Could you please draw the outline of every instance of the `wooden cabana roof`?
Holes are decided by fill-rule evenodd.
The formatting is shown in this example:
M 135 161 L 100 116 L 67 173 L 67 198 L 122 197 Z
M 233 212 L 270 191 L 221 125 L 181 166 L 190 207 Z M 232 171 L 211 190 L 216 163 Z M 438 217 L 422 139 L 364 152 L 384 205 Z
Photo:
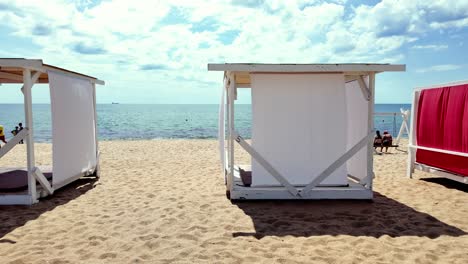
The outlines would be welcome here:
M 405 65 L 397 64 L 380 64 L 362 63 L 340 64 L 268 64 L 246 63 L 226 63 L 222 64 L 208 64 L 208 71 L 227 71 L 234 73 L 236 84 L 240 87 L 250 87 L 250 73 L 286 73 L 290 74 L 313 73 L 344 73 L 347 77 L 347 81 L 354 80 L 353 76 L 366 75 L 370 72 L 374 72 L 376 73 L 388 71 L 405 71 Z
M 105 82 L 94 77 L 73 71 L 48 64 L 44 64 L 42 60 L 35 59 L 13 58 L 0 58 L 0 83 L 23 83 L 23 69 L 32 69 L 30 70 L 41 72 L 41 73 L 36 83 L 48 83 L 48 70 L 52 70 L 61 72 L 66 74 L 83 78 L 88 79 L 93 83 L 102 84 Z

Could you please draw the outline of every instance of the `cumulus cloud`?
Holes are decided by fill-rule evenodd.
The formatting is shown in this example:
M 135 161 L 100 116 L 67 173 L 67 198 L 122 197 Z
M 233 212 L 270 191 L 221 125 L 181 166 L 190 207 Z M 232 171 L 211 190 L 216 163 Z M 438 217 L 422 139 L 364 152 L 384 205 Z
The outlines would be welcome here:
M 114 92 L 136 84 L 141 88 L 146 82 L 158 87 L 162 94 L 180 91 L 187 95 L 194 94 L 194 86 L 206 87 L 219 85 L 219 74 L 206 73 L 206 64 L 210 62 L 330 63 L 335 62 L 401 62 L 405 55 L 403 48 L 434 50 L 446 49 L 445 45 L 414 45 L 414 41 L 440 30 L 468 28 L 468 2 L 443 0 L 437 1 L 394 1 L 384 0 L 374 5 L 355 4 L 351 1 L 297 0 L 286 1 L 270 0 L 225 1 L 207 0 L 128 1 L 124 0 L 102 1 L 79 0 L 75 1 L 59 0 L 38 1 L 28 0 L 15 2 L 0 0 L 0 21 L 9 28 L 14 35 L 30 39 L 40 48 L 35 54 L 47 62 L 91 74 L 107 80 L 118 79 L 120 82 L 108 83 L 117 86 Z M 128 73 L 124 78 L 119 74 L 123 70 Z M 158 71 L 148 76 L 148 71 Z M 77 55 L 87 55 L 75 59 Z

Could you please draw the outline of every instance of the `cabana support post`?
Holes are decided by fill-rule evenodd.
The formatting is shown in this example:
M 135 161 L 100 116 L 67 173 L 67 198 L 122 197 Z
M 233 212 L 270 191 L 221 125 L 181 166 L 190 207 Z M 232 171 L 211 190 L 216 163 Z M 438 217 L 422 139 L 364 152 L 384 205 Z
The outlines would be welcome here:
M 23 70 L 23 80 L 24 84 L 23 88 L 24 98 L 25 120 L 25 127 L 28 128 L 28 133 L 26 137 L 27 159 L 28 185 L 28 193 L 31 197 L 32 203 L 36 203 L 37 199 L 36 180 L 34 176 L 35 160 L 34 146 L 33 135 L 33 128 L 32 105 L 32 96 L 31 91 L 33 83 L 31 77 L 31 70 L 27 68 Z
M 226 186 L 230 199 L 234 200 L 239 199 L 372 199 L 373 195 L 372 189 L 373 173 L 373 143 L 372 138 L 374 131 L 374 118 L 375 74 L 384 71 L 405 71 L 405 65 L 367 64 L 309 64 L 305 65 L 291 64 L 208 64 L 208 70 L 215 71 L 224 71 L 224 81 L 227 92 L 227 103 L 226 108 L 228 128 L 227 161 L 228 165 L 225 175 L 227 175 Z M 366 130 L 361 132 L 364 138 L 353 138 L 359 141 L 350 146 L 335 160 L 327 167 L 313 177 L 311 182 L 307 184 L 293 184 L 285 173 L 276 168 L 276 164 L 267 159 L 268 155 L 264 155 L 252 145 L 246 142 L 235 130 L 234 105 L 236 99 L 236 87 L 252 88 L 251 77 L 263 74 L 263 76 L 272 75 L 278 80 L 286 76 L 292 80 L 297 77 L 320 74 L 321 78 L 328 78 L 326 73 L 333 74 L 336 81 L 340 73 L 343 77 L 342 83 L 344 89 L 345 83 L 356 82 L 361 94 L 367 106 L 367 111 Z M 278 184 L 268 185 L 258 185 L 244 184 L 240 174 L 245 172 L 235 164 L 234 153 L 234 139 Z M 320 184 L 324 181 L 329 179 L 336 170 L 341 169 L 362 149 L 367 146 L 364 166 L 366 175 L 347 175 L 350 179 L 347 184 Z M 251 177 L 255 177 L 255 171 L 250 172 Z M 257 120 L 264 118 L 260 115 Z M 364 81 L 368 77 L 368 84 Z M 310 174 L 303 177 L 310 178 Z M 358 111 L 359 107 L 352 111 Z M 295 83 L 291 83 L 292 88 Z
M 369 92 L 370 94 L 368 102 L 368 134 L 372 134 L 374 131 L 374 119 L 373 112 L 374 114 L 375 92 L 375 72 L 371 72 L 369 75 Z M 373 155 L 374 151 L 373 140 L 369 139 L 368 143 L 367 160 L 367 177 L 365 178 L 368 182 L 367 181 L 367 186 L 372 189 L 373 177 Z

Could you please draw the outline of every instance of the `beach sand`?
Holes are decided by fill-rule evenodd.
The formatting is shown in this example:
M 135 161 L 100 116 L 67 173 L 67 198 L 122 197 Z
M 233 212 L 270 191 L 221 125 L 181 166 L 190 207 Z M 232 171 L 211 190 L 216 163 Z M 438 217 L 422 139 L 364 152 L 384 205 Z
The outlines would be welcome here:
M 100 180 L 83 179 L 73 183 L 33 206 L 0 206 L 0 263 L 262 263 L 468 263 L 468 190 L 464 185 L 416 171 L 414 179 L 405 178 L 407 153 L 392 149 L 389 154 L 375 156 L 375 202 L 357 201 L 290 201 L 230 202 L 225 195 L 224 180 L 221 176 L 216 140 L 156 140 L 152 141 L 100 141 L 102 174 Z M 0 161 L 0 166 L 25 166 L 25 145 L 20 145 Z M 38 165 L 50 164 L 51 144 L 36 144 Z M 242 164 L 249 160 L 246 153 L 238 152 Z

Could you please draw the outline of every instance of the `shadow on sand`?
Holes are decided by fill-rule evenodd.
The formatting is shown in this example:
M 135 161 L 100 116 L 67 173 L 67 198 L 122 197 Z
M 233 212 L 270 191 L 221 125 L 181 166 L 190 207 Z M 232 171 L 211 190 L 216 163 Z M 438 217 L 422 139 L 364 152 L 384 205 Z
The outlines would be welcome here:
M 391 237 L 410 236 L 428 237 L 432 239 L 443 235 L 452 236 L 460 236 L 468 234 L 460 229 L 442 222 L 428 214 L 417 211 L 403 204 L 378 193 L 374 192 L 374 202 L 353 200 L 288 201 L 250 201 L 234 202 L 246 215 L 250 216 L 254 224 L 255 232 L 239 232 L 233 233 L 233 237 L 252 236 L 258 239 L 268 236 L 289 236 L 304 237 L 326 235 L 340 235 L 380 237 L 386 235 Z
M 40 202 L 31 206 L 25 206 L 21 205 L 13 206 L 1 206 L 0 204 L 0 243 L 11 243 L 13 242 L 6 239 L 1 239 L 4 236 L 17 228 L 22 226 L 29 221 L 37 218 L 42 214 L 53 209 L 58 206 L 65 204 L 74 199 L 84 194 L 88 191 L 95 187 L 95 183 L 99 180 L 96 178 L 81 178 L 58 190 L 51 196 L 40 199 Z
M 456 181 L 445 178 L 439 178 L 433 177 L 435 178 L 430 177 L 432 178 L 423 178 L 419 179 L 428 182 L 435 183 L 443 186 L 449 189 L 455 189 L 463 192 L 468 193 L 468 184 L 461 183 Z

